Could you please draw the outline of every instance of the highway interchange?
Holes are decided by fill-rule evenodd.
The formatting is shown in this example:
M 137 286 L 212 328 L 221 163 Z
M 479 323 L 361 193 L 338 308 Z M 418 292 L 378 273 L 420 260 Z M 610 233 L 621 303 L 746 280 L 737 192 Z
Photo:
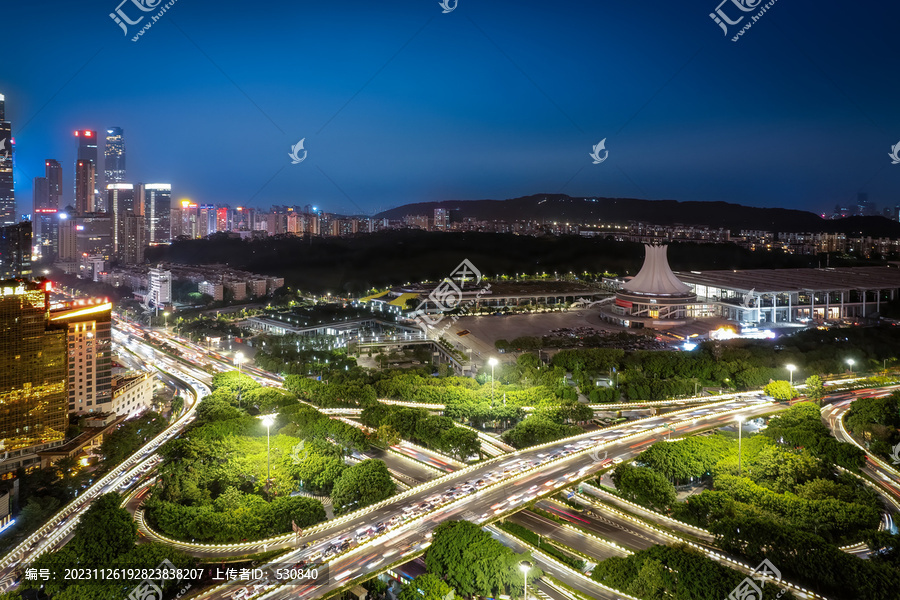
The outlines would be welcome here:
M 426 468 L 387 451 L 378 458 L 392 457 L 394 470 L 416 473 L 408 476 L 413 488 L 383 502 L 308 529 L 300 538 L 293 535 L 242 544 L 208 545 L 165 540 L 141 523 L 139 505 L 152 481 L 157 448 L 191 423 L 197 402 L 208 393 L 211 375 L 161 352 L 143 340 L 141 331 L 117 320 L 114 340 L 143 362 L 157 369 L 186 392 L 187 402 L 183 416 L 124 463 L 90 487 L 0 561 L 0 589 L 11 589 L 17 566 L 67 543 L 80 516 L 95 498 L 109 491 L 132 491 L 128 506 L 136 511 L 141 533 L 148 539 L 158 539 L 206 560 L 239 556 L 281 548 L 292 549 L 277 559 L 277 565 L 328 559 L 331 576 L 324 585 L 278 585 L 270 580 L 248 585 L 232 583 L 210 589 L 195 597 L 237 600 L 259 594 L 265 598 L 312 598 L 324 596 L 356 579 L 365 578 L 421 553 L 429 543 L 431 530 L 442 522 L 461 518 L 480 523 L 512 514 L 511 520 L 598 559 L 625 554 L 626 548 L 639 549 L 658 543 L 672 543 L 672 539 L 598 507 L 591 516 L 570 514 L 582 527 L 620 545 L 618 546 L 576 534 L 534 513 L 517 511 L 539 496 L 548 496 L 594 473 L 612 460 L 627 460 L 667 435 L 680 436 L 704 429 L 733 424 L 739 414 L 745 421 L 772 411 L 772 403 L 757 395 L 747 395 L 645 418 L 538 447 L 499 456 L 470 467 L 446 469 L 434 464 Z M 622 597 L 539 553 L 534 557 L 537 566 L 587 597 L 616 599 Z M 896 509 L 900 476 L 887 465 L 870 462 L 864 471 L 890 492 Z M 848 438 L 838 418 L 855 398 L 837 398 L 822 414 L 840 439 Z M 230 369 L 227 358 L 183 340 L 173 340 L 186 351 L 201 354 L 220 371 Z M 516 550 L 522 543 L 491 526 L 488 531 Z M 252 376 L 266 385 L 278 385 L 278 379 L 263 371 L 249 370 Z M 565 507 L 545 498 L 537 505 L 550 512 L 565 511 Z M 546 595 L 563 599 L 568 592 L 551 589 L 545 581 L 540 587 Z M 420 461 L 441 460 L 437 455 L 413 457 Z

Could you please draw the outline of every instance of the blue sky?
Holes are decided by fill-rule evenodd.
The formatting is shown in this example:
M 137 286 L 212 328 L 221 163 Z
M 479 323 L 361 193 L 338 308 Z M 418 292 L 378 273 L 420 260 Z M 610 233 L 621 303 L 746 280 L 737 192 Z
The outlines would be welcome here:
M 134 43 L 109 17 L 120 1 L 4 3 L 5 53 L 0 79 L 16 141 L 16 190 L 22 212 L 31 205 L 31 178 L 42 175 L 44 158 L 58 158 L 64 167 L 66 201 L 71 201 L 76 128 L 124 127 L 129 181 L 172 182 L 175 197 L 230 205 L 314 204 L 328 211 L 370 213 L 410 202 L 513 197 L 542 192 L 657 199 L 716 200 L 823 211 L 865 192 L 881 206 L 900 204 L 900 169 L 887 155 L 900 138 L 898 53 L 900 6 L 882 1 L 801 3 L 779 0 L 735 43 L 709 17 L 718 0 L 615 2 L 459 1 L 455 10 L 444 15 L 437 0 L 374 2 L 249 2 L 178 0 Z M 129 31 L 134 35 L 157 11 L 143 13 L 129 0 L 121 8 L 132 19 L 148 15 Z M 605 137 L 608 159 L 592 165 L 590 148 Z M 287 153 L 303 137 L 307 159 L 293 166 Z M 721 9 L 733 19 L 747 14 L 734 33 L 759 11 L 743 13 L 730 1 Z

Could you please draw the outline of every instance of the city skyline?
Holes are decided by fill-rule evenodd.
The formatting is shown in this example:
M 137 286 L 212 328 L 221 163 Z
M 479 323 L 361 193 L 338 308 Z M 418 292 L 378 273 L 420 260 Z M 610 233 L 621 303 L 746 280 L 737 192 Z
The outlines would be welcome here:
M 341 8 L 282 6 L 274 22 L 219 4 L 216 11 L 186 3 L 175 4 L 135 43 L 107 16 L 116 7 L 97 2 L 95 11 L 62 4 L 41 21 L 59 46 L 46 46 L 19 33 L 38 14 L 33 6 L 8 7 L 12 44 L 26 55 L 57 59 L 58 78 L 48 78 L 25 61 L 14 62 L 0 80 L 16 145 L 16 191 L 20 211 L 30 205 L 31 185 L 46 158 L 64 164 L 64 200 L 73 186 L 72 130 L 122 128 L 129 139 L 128 182 L 172 181 L 175 196 L 203 204 L 250 205 L 317 204 L 332 212 L 368 214 L 411 202 L 514 197 L 537 193 L 686 200 L 720 200 L 756 206 L 781 206 L 823 212 L 864 192 L 879 206 L 896 203 L 900 170 L 887 155 L 900 138 L 900 123 L 891 108 L 897 85 L 890 77 L 891 53 L 885 45 L 897 8 L 877 5 L 868 10 L 841 7 L 841 32 L 834 31 L 831 6 L 814 15 L 786 4 L 775 4 L 735 43 L 708 17 L 717 7 L 699 3 L 687 10 L 658 2 L 628 7 L 576 6 L 556 12 L 529 1 L 505 8 L 461 4 L 447 15 L 435 4 L 409 2 L 387 8 L 357 2 Z M 609 160 L 593 165 L 589 153 L 603 139 Z M 301 138 L 309 158 L 294 165 L 288 155 Z M 101 85 L 107 73 L 130 73 L 112 86 Z M 63 55 L 55 51 L 65 45 L 77 48 Z

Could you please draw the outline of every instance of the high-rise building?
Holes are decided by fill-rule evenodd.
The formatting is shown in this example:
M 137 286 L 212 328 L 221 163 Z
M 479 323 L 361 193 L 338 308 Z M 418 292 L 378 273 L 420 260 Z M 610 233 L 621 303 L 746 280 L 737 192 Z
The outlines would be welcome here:
M 5 96 L 0 93 L 0 225 L 12 225 L 16 223 L 16 204 L 14 188 L 14 141 L 10 122 L 5 119 Z
M 171 239 L 171 184 L 157 184 L 139 184 L 136 193 L 136 202 L 142 205 L 143 215 L 145 219 L 146 239 L 148 244 L 168 243 Z
M 33 180 L 33 210 L 44 208 L 49 208 L 49 183 L 46 177 L 35 177 Z
M 0 283 L 0 407 L 0 437 L 10 458 L 0 464 L 0 472 L 11 472 L 20 467 L 30 470 L 39 466 L 40 460 L 35 453 L 62 444 L 68 422 L 66 411 L 66 327 L 52 321 L 49 314 L 49 283 L 43 287 L 34 282 L 6 281 Z
M 56 260 L 59 254 L 59 211 L 55 208 L 39 208 L 34 211 L 32 218 L 34 230 L 34 236 L 33 243 L 36 248 L 41 260 Z
M 185 199 L 170 208 L 171 235 L 171 239 L 174 240 L 180 237 L 192 239 L 199 237 L 199 206 L 186 199 Z
M 199 237 L 204 238 L 213 233 L 216 233 L 217 229 L 216 208 L 212 205 L 200 205 L 198 212 L 199 231 L 198 232 Z
M 95 164 L 88 160 L 80 160 L 76 162 L 75 204 L 75 208 L 78 213 L 92 213 L 96 211 L 94 191 L 96 181 Z
M 227 207 L 221 207 L 216 210 L 216 216 L 217 224 L 216 231 L 229 231 L 232 229 L 231 224 L 231 209 Z
M 161 264 L 149 269 L 149 281 L 148 292 L 145 303 L 152 308 L 163 308 L 171 302 L 172 298 L 171 294 L 172 276 L 171 271 L 163 269 Z
M 79 142 L 77 152 L 75 176 L 75 209 L 80 213 L 94 212 L 100 208 L 96 206 L 95 196 L 96 176 L 98 166 L 97 137 L 96 131 L 90 130 L 79 130 L 74 133 Z
M 121 183 L 115 183 L 107 185 L 107 205 L 112 215 L 113 227 L 112 249 L 114 254 L 118 256 L 120 246 L 123 242 L 122 238 L 125 218 L 129 214 L 135 214 L 137 208 L 135 200 L 135 193 L 133 184 Z
M 64 308 L 50 312 L 50 322 L 67 327 L 68 359 L 68 412 L 81 414 L 95 412 L 105 412 L 111 405 L 112 400 L 111 383 L 111 314 L 112 304 L 108 301 L 97 299 L 93 300 L 78 300 L 68 303 Z
M 45 176 L 48 181 L 48 189 L 49 199 L 48 208 L 63 209 L 62 192 L 62 169 L 60 163 L 52 158 L 45 161 Z
M 436 208 L 434 211 L 434 230 L 439 231 L 448 231 L 450 222 L 449 217 L 449 210 L 444 208 Z
M 89 213 L 82 215 L 78 215 L 73 218 L 76 242 L 76 259 L 82 256 L 102 256 L 108 262 L 114 254 L 113 249 L 113 232 L 112 219 L 110 213 Z
M 8 225 L 0 227 L 0 279 L 29 278 L 32 273 L 31 263 L 32 249 L 32 222 L 25 221 L 14 225 Z
M 73 215 L 73 211 L 69 210 L 59 211 L 59 232 L 58 255 L 58 261 L 65 263 L 71 263 L 77 259 L 77 253 L 76 220 Z M 71 273 L 71 268 L 66 270 Z
M 118 127 L 109 127 L 106 132 L 104 156 L 104 167 L 105 181 L 107 185 L 117 183 L 122 183 L 125 179 L 125 147 L 124 134 L 122 128 Z
M 120 263 L 127 265 L 141 264 L 144 260 L 145 237 L 144 220 L 143 216 L 129 212 L 124 215 L 121 221 L 119 244 L 117 252 L 117 257 Z

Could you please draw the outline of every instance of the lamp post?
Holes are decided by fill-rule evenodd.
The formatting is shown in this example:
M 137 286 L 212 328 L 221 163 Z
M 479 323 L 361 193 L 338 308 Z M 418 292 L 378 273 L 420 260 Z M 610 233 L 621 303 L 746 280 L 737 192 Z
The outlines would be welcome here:
M 851 375 L 853 372 L 853 367 L 855 363 L 854 359 L 850 358 L 845 361 L 848 363 L 850 370 Z
M 737 420 L 738 424 L 739 440 L 738 467 L 739 465 L 739 476 L 741 476 L 741 457 L 742 435 L 742 427 L 743 417 L 738 415 Z
M 795 371 L 796 367 L 795 365 L 791 364 L 787 364 L 786 367 L 788 371 L 789 369 L 790 375 L 790 384 L 792 388 L 793 386 L 793 372 Z
M 166 331 L 168 331 L 167 320 L 169 313 L 168 311 L 164 311 L 163 313 L 164 317 L 164 324 Z
M 522 570 L 523 576 L 524 587 L 523 596 L 524 600 L 527 600 L 527 573 L 531 570 L 532 566 L 531 562 L 526 561 L 522 561 L 519 565 L 521 572 Z
M 491 368 L 491 406 L 493 406 L 494 400 L 494 368 L 498 362 L 496 358 L 492 357 L 488 361 Z
M 270 437 L 269 435 L 271 426 L 274 422 L 274 418 L 276 415 L 276 413 L 261 416 L 263 424 L 266 426 L 267 432 L 267 486 L 270 479 Z
M 237 366 L 238 367 L 238 371 L 241 372 L 241 366 L 244 361 L 244 356 L 242 352 L 236 352 L 234 358 L 234 362 Z

